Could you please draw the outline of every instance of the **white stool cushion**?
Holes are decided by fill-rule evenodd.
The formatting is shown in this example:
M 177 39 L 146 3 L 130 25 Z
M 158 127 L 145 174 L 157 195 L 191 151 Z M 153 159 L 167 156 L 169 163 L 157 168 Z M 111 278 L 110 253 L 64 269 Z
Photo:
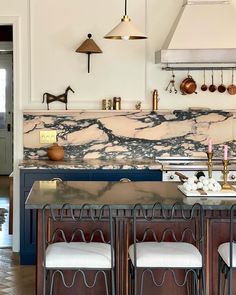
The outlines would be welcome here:
M 202 258 L 201 254 L 197 248 L 193 245 L 189 243 L 179 242 L 141 242 L 136 244 L 137 246 L 137 267 L 149 267 L 172 268 L 176 268 L 180 267 L 185 268 L 197 268 L 202 267 Z M 129 246 L 129 251 L 130 259 L 134 265 L 134 245 Z
M 224 261 L 229 267 L 230 265 L 230 243 L 229 242 L 221 244 L 218 248 L 218 252 Z M 234 242 L 233 245 L 233 262 L 232 260 L 233 267 L 236 267 L 236 245 Z
M 92 243 L 76 242 L 72 242 L 68 243 L 64 242 L 60 242 L 49 245 L 46 250 L 46 268 L 54 268 L 58 269 L 63 268 L 94 268 L 111 269 L 111 246 L 110 244 L 91 242 Z

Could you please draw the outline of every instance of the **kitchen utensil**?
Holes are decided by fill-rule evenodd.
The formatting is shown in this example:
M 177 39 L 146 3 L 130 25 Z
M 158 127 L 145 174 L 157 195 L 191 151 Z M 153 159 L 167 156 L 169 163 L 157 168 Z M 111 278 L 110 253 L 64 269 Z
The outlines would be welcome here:
M 195 81 L 194 80 L 191 75 L 188 74 L 188 77 L 182 81 L 181 85 L 180 86 L 181 93 L 184 95 L 196 93 L 194 94 L 197 94 L 196 89 L 197 89 L 197 85 Z
M 209 87 L 209 91 L 213 93 L 214 92 L 215 92 L 217 88 L 214 84 L 214 72 L 212 69 L 212 83 Z
M 188 177 L 183 174 L 179 172 L 175 172 L 175 173 L 179 178 L 182 183 L 184 183 L 187 179 L 188 181 Z
M 218 87 L 218 92 L 223 93 L 226 91 L 226 87 L 223 83 L 223 71 L 221 68 L 221 83 Z
M 227 90 L 230 95 L 235 95 L 236 93 L 236 86 L 234 84 L 234 70 L 232 67 L 232 80 L 231 85 L 228 86 Z
M 58 161 L 63 159 L 64 157 L 64 151 L 63 147 L 59 146 L 57 143 L 53 143 L 53 145 L 52 146 L 48 148 L 47 153 L 49 159 L 54 161 Z
M 168 93 L 172 93 L 172 92 L 176 94 L 178 92 L 175 86 L 175 75 L 173 71 L 172 72 L 172 78 L 169 83 L 165 90 L 168 91 L 170 92 Z
M 204 83 L 201 87 L 202 92 L 203 91 L 207 91 L 208 87 L 206 84 L 205 79 L 205 74 L 206 72 L 204 68 Z

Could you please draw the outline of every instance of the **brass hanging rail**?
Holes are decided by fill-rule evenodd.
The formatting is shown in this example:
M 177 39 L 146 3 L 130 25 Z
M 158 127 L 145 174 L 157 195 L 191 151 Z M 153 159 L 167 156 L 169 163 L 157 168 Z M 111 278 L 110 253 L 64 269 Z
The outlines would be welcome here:
M 203 71 L 206 70 L 204 71 L 220 70 L 218 71 L 225 70 L 236 70 L 236 66 L 226 66 L 208 67 L 210 66 L 204 67 L 205 66 L 197 67 L 177 67 L 165 66 L 167 67 L 162 67 L 162 70 L 169 71 Z

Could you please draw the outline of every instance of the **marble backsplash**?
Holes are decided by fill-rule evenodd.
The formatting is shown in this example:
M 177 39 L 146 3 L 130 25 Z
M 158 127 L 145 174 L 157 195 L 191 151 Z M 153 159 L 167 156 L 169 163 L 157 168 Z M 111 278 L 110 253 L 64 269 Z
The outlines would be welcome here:
M 160 111 L 156 112 L 144 111 L 88 111 L 40 112 L 24 111 L 24 155 L 25 159 L 40 159 L 47 158 L 46 152 L 49 145 L 44 144 L 40 144 L 39 135 L 41 130 L 57 130 L 57 143 L 65 148 L 65 158 L 96 159 L 154 159 L 172 157 L 206 157 L 205 152 L 207 149 L 207 138 L 212 137 L 215 157 L 222 157 L 223 144 L 228 144 L 231 158 L 236 156 L 236 112 L 222 111 L 218 110 L 202 111 L 177 111 Z

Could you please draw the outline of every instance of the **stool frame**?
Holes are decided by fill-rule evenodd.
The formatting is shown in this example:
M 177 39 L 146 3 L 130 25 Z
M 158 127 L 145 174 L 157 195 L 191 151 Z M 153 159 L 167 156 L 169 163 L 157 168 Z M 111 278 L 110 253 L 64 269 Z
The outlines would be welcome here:
M 109 295 L 108 284 L 107 271 L 110 271 L 111 277 L 111 295 L 115 295 L 115 274 L 114 270 L 115 266 L 114 259 L 114 241 L 113 224 L 112 211 L 109 205 L 104 205 L 94 209 L 92 205 L 86 204 L 82 205 L 80 209 L 73 209 L 71 204 L 64 204 L 59 208 L 53 208 L 48 204 L 43 207 L 42 232 L 43 236 L 43 294 L 45 295 L 49 294 L 52 295 L 53 293 L 54 282 L 56 274 L 60 275 L 63 284 L 65 288 L 70 288 L 74 286 L 78 273 L 82 274 L 84 284 L 88 288 L 92 289 L 96 284 L 99 273 L 104 277 L 105 288 L 106 290 L 106 295 Z M 93 241 L 95 236 L 98 235 L 103 243 L 111 244 L 111 268 L 104 269 L 94 268 L 96 269 L 88 268 L 46 268 L 46 250 L 49 244 L 55 242 L 55 241 L 59 234 L 63 241 L 69 243 L 74 241 L 75 237 L 79 235 L 83 242 L 87 242 L 88 243 Z M 70 239 L 67 238 L 63 229 L 57 229 L 52 233 L 48 240 L 48 232 L 47 228 L 48 222 L 48 218 L 51 218 L 53 222 L 59 221 L 60 222 L 69 222 L 73 221 L 79 224 L 81 221 L 102 222 L 109 222 L 109 236 L 110 240 L 106 242 L 104 235 L 101 229 L 97 228 L 90 233 L 89 239 L 86 239 L 86 235 L 83 229 L 77 228 L 74 230 Z M 65 270 L 70 270 L 74 271 L 71 283 L 67 283 L 63 271 Z M 90 284 L 88 282 L 86 276 L 86 272 L 91 270 L 95 271 L 94 281 Z M 48 285 L 48 281 L 50 281 L 50 285 Z M 50 214 L 46 213 L 50 211 Z
M 201 294 L 206 295 L 205 268 L 205 245 L 204 212 L 202 206 L 196 202 L 190 209 L 188 205 L 185 209 L 182 204 L 176 203 L 169 209 L 164 209 L 163 205 L 159 203 L 155 203 L 154 205 L 148 206 L 140 204 L 136 204 L 133 210 L 133 233 L 134 255 L 134 265 L 130 260 L 130 277 L 131 285 L 129 291 L 130 294 L 137 295 L 137 271 L 142 270 L 141 276 L 140 295 L 144 294 L 143 293 L 144 276 L 148 273 L 151 275 L 152 282 L 157 287 L 162 287 L 164 284 L 167 272 L 171 272 L 174 279 L 175 285 L 181 287 L 186 286 L 188 295 L 200 294 L 200 280 L 202 285 L 202 290 Z M 170 233 L 174 242 L 183 242 L 186 235 L 190 232 L 194 242 L 198 245 L 202 258 L 202 268 L 174 268 L 152 267 L 145 268 L 137 266 L 137 242 L 144 242 L 149 231 L 151 233 L 155 242 L 164 242 L 167 234 Z M 143 235 L 142 240 L 137 241 L 137 221 L 144 221 L 151 222 L 161 220 L 166 221 L 170 221 L 177 218 L 177 220 L 184 222 L 188 222 L 194 219 L 198 214 L 199 216 L 199 233 L 198 237 L 190 228 L 185 228 L 181 235 L 181 239 L 177 239 L 176 235 L 173 229 L 167 228 L 162 232 L 162 236 L 158 239 L 157 235 L 152 229 L 148 228 L 145 230 Z M 177 279 L 175 271 L 177 269 L 183 269 L 185 272 L 184 280 L 180 283 Z M 165 270 L 159 282 L 155 279 L 153 271 L 155 269 L 160 269 Z M 176 212 L 180 212 L 180 217 L 177 217 Z M 147 213 L 151 211 L 151 217 Z M 190 213 L 186 215 L 186 211 L 190 211 Z M 191 284 L 191 290 L 189 290 L 189 284 Z M 155 215 L 158 210 L 159 215 Z
M 229 243 L 230 247 L 229 253 L 230 257 L 230 265 L 228 266 L 224 261 L 220 255 L 219 253 L 218 256 L 218 295 L 221 295 L 223 291 L 223 295 L 225 294 L 226 281 L 228 281 L 228 295 L 232 295 L 233 289 L 233 271 L 236 267 L 233 267 L 233 244 L 236 243 L 234 236 L 235 218 L 236 204 L 235 204 L 231 206 L 230 211 L 230 226 L 229 230 L 230 234 L 230 239 Z M 222 287 L 222 283 L 221 279 L 223 275 L 224 279 L 224 283 Z M 223 290 L 222 289 L 223 286 Z

